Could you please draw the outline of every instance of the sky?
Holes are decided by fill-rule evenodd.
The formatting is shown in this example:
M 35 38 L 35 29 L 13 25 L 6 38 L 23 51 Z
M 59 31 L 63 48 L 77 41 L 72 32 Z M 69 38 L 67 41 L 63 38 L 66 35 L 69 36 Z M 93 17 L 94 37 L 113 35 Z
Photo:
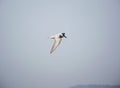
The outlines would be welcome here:
M 114 85 L 120 85 L 120 24 L 120 0 L 1 0 L 0 3 L 0 84 L 1 88 L 68 88 L 75 85 L 84 84 L 100 84 L 105 85 L 103 84 Z M 62 33 L 60 32 L 65 32 L 67 37 L 66 39 L 64 38 L 58 48 L 50 55 L 50 50 L 53 44 L 54 40 L 48 38 L 48 37 L 57 33 Z

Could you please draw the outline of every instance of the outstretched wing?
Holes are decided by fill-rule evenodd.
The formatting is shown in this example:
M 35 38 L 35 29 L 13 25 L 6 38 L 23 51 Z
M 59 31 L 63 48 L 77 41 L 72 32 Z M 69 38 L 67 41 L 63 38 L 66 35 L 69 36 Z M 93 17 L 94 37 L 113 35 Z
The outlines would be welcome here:
M 57 38 L 54 39 L 54 43 L 51 49 L 50 54 L 57 48 L 60 43 L 62 39 L 57 37 Z

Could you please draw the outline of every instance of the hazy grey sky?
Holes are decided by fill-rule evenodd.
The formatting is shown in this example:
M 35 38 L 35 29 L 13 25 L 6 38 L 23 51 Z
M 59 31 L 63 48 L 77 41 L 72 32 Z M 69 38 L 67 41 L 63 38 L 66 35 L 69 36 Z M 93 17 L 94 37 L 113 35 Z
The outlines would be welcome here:
M 113 85 L 120 84 L 120 0 L 1 0 L 0 3 L 0 85 L 4 88 L 67 88 L 74 85 L 81 84 L 109 84 Z M 51 48 L 54 41 L 48 38 L 52 34 L 60 33 L 58 32 L 65 32 L 68 39 L 63 39 L 62 43 L 53 54 L 49 54 Z

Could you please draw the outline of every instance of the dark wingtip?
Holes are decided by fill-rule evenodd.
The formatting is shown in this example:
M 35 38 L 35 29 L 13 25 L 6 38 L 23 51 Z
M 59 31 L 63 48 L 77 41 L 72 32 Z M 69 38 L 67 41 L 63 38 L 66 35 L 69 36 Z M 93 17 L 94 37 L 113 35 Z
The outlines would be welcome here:
M 49 53 L 52 54 L 52 52 Z
M 51 54 L 54 52 L 51 50 L 50 53 Z

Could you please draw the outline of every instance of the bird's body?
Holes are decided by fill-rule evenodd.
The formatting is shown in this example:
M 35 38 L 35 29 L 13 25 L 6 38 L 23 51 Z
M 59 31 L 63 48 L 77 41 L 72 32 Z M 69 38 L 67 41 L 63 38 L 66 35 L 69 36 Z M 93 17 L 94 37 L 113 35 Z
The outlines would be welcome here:
M 51 49 L 50 53 L 52 53 L 54 50 L 55 52 L 55 50 L 61 42 L 63 37 L 65 37 L 66 39 L 65 33 L 61 33 L 57 34 L 49 37 L 52 39 L 54 39 L 54 43 Z

